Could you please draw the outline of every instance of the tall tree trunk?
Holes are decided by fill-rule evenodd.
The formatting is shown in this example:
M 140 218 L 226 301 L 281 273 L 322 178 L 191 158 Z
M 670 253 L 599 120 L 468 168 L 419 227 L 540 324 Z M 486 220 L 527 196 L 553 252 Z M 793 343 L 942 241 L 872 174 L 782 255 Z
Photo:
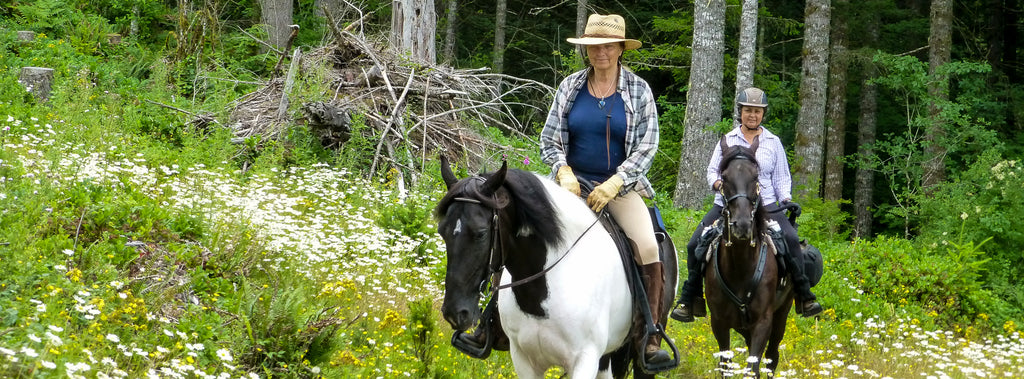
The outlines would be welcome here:
M 802 71 L 802 75 L 799 93 L 800 105 L 796 127 L 794 182 L 795 193 L 818 197 L 823 170 L 824 146 L 824 125 L 829 45 L 830 0 L 806 0 Z
M 828 102 L 826 110 L 826 118 L 831 127 L 826 128 L 825 175 L 823 197 L 827 200 L 838 200 L 842 198 L 844 164 L 842 160 L 844 155 L 846 120 L 846 99 L 848 62 L 847 51 L 847 28 L 846 15 L 848 0 L 837 0 L 837 6 L 832 18 L 833 24 L 831 35 L 831 52 L 829 70 Z
M 574 36 L 575 37 L 581 36 L 583 34 L 588 16 L 588 0 L 578 0 L 577 3 L 576 28 L 576 32 Z
M 293 7 L 292 0 L 259 0 L 261 11 L 261 22 L 267 25 L 267 33 L 269 37 L 268 43 L 282 49 L 285 47 L 291 33 L 290 25 L 292 25 Z
M 753 77 L 756 54 L 758 30 L 758 0 L 743 0 L 740 27 L 736 80 L 736 86 L 734 95 L 738 96 L 740 92 L 747 88 L 752 87 L 754 83 Z M 739 115 L 733 115 L 735 120 L 739 120 Z
M 941 73 L 940 67 L 950 62 L 951 58 L 952 0 L 933 0 L 930 14 L 931 23 L 929 41 L 929 73 L 932 80 L 928 86 L 929 98 L 933 100 L 928 105 L 930 125 L 925 134 L 925 160 L 922 164 L 923 173 L 921 182 L 922 188 L 926 189 L 939 183 L 945 179 L 945 163 L 946 149 L 943 142 L 945 134 L 946 122 L 941 115 L 941 109 L 937 102 L 948 100 L 949 77 Z
M 754 85 L 753 80 L 756 55 L 758 31 L 758 0 L 743 0 L 741 17 L 735 88 L 734 99 L 738 96 L 741 91 Z M 734 106 L 732 115 L 734 127 L 740 125 L 740 116 Z
M 506 45 L 505 37 L 506 27 L 507 0 L 496 0 L 496 6 L 495 29 L 495 35 L 492 68 L 493 66 L 493 72 L 499 73 L 503 73 L 504 53 L 505 53 Z
M 873 197 L 875 173 L 872 163 L 876 160 L 873 146 L 876 141 L 877 115 L 877 100 L 878 94 L 877 85 L 871 82 L 877 75 L 877 67 L 867 58 L 864 65 L 860 103 L 860 113 L 858 129 L 858 162 L 856 173 L 854 203 L 855 217 L 854 237 L 865 239 L 871 236 L 873 219 L 871 209 L 874 205 Z M 875 46 L 879 38 L 879 18 L 877 14 L 869 17 L 868 23 L 865 27 L 866 33 L 865 45 L 869 47 Z
M 445 34 L 444 51 L 443 49 L 442 60 L 448 64 L 454 64 L 456 56 L 455 54 L 456 34 L 456 30 L 455 26 L 458 20 L 457 10 L 458 6 L 458 0 L 448 0 L 447 5 Z
M 712 151 L 719 137 L 718 133 L 705 128 L 721 120 L 721 103 L 724 57 L 725 0 L 702 0 L 695 2 L 691 68 L 683 135 L 681 154 L 674 197 L 674 206 L 700 209 L 703 205 L 703 201 L 711 192 L 705 177 L 707 165 Z
M 392 32 L 391 41 L 392 47 L 401 52 L 406 53 L 413 59 L 432 64 L 436 62 L 435 34 L 436 26 L 436 14 L 433 0 L 392 0 Z

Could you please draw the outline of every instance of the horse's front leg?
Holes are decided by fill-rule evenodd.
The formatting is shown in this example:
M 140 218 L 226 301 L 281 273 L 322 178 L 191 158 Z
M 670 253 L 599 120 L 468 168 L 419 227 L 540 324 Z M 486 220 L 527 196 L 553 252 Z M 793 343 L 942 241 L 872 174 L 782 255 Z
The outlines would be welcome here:
M 547 371 L 547 367 L 541 367 L 535 366 L 535 362 L 526 355 L 514 344 L 510 348 L 510 354 L 516 373 L 519 378 L 530 379 L 536 379 L 543 378 L 546 371 Z
M 713 334 L 718 344 L 719 349 L 719 353 L 715 355 L 719 356 L 719 369 L 722 374 L 729 372 L 732 370 L 730 366 L 732 354 L 730 344 L 730 327 L 722 321 L 716 321 L 713 313 L 712 315 L 711 324 Z
M 760 363 L 770 336 L 772 333 L 773 322 L 770 314 L 761 318 L 749 332 L 747 340 L 748 352 L 748 368 L 753 375 L 758 378 L 760 377 Z M 773 360 L 777 360 L 777 355 Z
M 784 306 L 776 310 L 774 314 L 771 333 L 765 353 L 765 358 L 769 360 L 766 367 L 774 373 L 779 363 L 780 354 L 779 349 L 780 344 L 784 337 L 788 320 L 789 311 L 792 307 L 792 301 L 787 301 Z

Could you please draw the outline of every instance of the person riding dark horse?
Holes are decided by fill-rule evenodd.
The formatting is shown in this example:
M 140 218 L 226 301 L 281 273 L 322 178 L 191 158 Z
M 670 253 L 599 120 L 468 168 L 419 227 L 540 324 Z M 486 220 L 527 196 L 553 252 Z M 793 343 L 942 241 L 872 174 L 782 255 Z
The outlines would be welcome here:
M 786 205 L 791 199 L 792 180 L 785 151 L 779 138 L 761 125 L 768 108 L 768 97 L 762 89 L 752 87 L 744 90 L 737 96 L 736 109 L 742 123 L 723 137 L 729 146 L 739 145 L 749 147 L 756 142 L 760 145 L 755 154 L 760 168 L 758 179 L 762 204 L 773 207 L 776 203 Z M 719 170 L 722 157 L 722 146 L 716 145 L 707 169 L 707 182 L 716 194 L 714 205 L 695 230 L 687 247 L 687 265 L 688 277 L 684 283 L 676 307 L 670 315 L 674 319 L 683 322 L 693 322 L 695 317 L 706 317 L 706 307 L 702 292 L 703 273 L 700 259 L 695 254 L 700 243 L 711 239 L 703 233 L 721 217 L 724 202 L 721 192 L 722 181 Z M 796 296 L 796 311 L 804 317 L 810 317 L 819 314 L 823 309 L 810 289 L 811 285 L 803 270 L 804 260 L 795 228 L 786 218 L 784 212 L 769 212 L 769 218 L 776 221 L 782 229 L 788 254 L 782 255 L 794 283 Z

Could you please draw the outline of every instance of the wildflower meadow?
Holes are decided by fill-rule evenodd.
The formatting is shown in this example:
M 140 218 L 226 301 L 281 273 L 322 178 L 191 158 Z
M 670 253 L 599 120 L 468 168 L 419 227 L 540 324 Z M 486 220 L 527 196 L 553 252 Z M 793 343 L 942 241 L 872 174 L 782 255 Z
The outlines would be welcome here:
M 369 180 L 344 168 L 317 163 L 307 167 L 267 165 L 245 173 L 227 161 L 191 162 L 167 150 L 128 133 L 99 130 L 100 125 L 66 120 L 55 114 L 0 117 L 3 153 L 0 157 L 0 263 L 6 275 L 0 280 L 0 375 L 7 377 L 162 377 L 245 378 L 272 377 L 380 378 L 403 377 L 516 377 L 506 352 L 482 361 L 465 357 L 447 345 L 452 330 L 439 317 L 445 262 L 443 243 L 433 230 L 432 206 L 442 193 L 438 179 L 424 176 L 417 188 L 400 192 L 386 177 Z M 791 317 L 776 378 L 983 378 L 1024 376 L 1024 342 L 1012 320 L 999 327 L 969 326 L 960 330 L 942 330 L 930 314 L 864 291 L 861 280 L 839 270 L 857 247 L 848 242 L 823 248 L 830 271 L 818 288 L 828 310 L 818 319 Z M 667 329 L 681 352 L 681 367 L 662 376 L 683 378 L 741 374 L 746 357 L 738 336 L 733 351 L 718 352 L 705 318 L 689 326 L 672 322 Z M 668 208 L 672 233 L 684 236 L 697 215 Z M 717 368 L 721 356 L 731 357 L 733 369 Z M 193 149 L 224 137 L 208 136 Z M 561 371 L 553 368 L 547 377 L 561 377 Z

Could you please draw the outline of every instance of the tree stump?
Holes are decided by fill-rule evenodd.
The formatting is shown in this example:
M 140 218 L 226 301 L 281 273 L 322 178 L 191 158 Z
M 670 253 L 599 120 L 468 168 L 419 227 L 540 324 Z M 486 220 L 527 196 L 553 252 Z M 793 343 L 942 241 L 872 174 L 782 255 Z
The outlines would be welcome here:
M 338 148 L 349 140 L 351 131 L 351 123 L 352 121 L 349 109 L 341 108 L 325 102 L 310 102 L 303 105 L 301 110 L 308 125 L 312 133 L 319 138 L 322 145 L 326 148 Z
M 32 93 L 38 102 L 43 102 L 47 100 L 51 90 L 51 86 L 54 75 L 54 70 L 50 68 L 36 67 L 23 67 L 19 77 L 19 82 L 26 87 L 28 91 Z
M 33 40 L 37 34 L 33 31 L 17 31 L 17 37 L 19 41 L 29 42 Z

